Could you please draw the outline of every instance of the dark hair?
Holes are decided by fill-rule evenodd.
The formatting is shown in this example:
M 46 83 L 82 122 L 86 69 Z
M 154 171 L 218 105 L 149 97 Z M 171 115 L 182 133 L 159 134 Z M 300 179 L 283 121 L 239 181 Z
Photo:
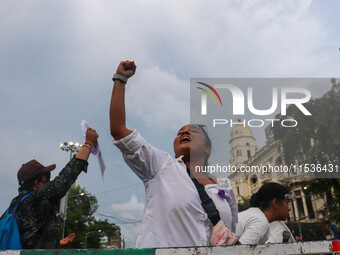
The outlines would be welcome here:
M 26 181 L 20 185 L 20 183 L 19 182 L 20 187 L 19 188 L 19 192 L 26 190 L 31 191 L 33 189 L 35 181 L 38 180 L 38 181 L 42 181 L 44 175 L 45 177 L 46 175 L 47 179 L 50 179 L 51 173 L 49 172 L 43 172 L 45 173 L 41 173 Z
M 203 134 L 206 139 L 205 138 L 206 142 L 205 143 L 206 147 L 210 147 L 211 149 L 212 145 L 212 144 L 209 136 L 207 132 L 207 128 L 206 125 L 197 124 L 193 124 L 191 125 L 199 129 Z M 204 164 L 206 166 L 208 166 L 208 160 L 210 156 L 210 154 L 208 154 L 205 159 Z
M 272 200 L 276 198 L 282 201 L 287 198 L 286 194 L 289 194 L 289 189 L 286 187 L 278 183 L 272 183 L 274 182 L 270 183 L 267 183 L 262 186 L 258 191 L 257 193 L 253 194 L 250 200 L 250 206 L 253 207 L 258 207 L 262 209 L 265 209 L 269 207 Z

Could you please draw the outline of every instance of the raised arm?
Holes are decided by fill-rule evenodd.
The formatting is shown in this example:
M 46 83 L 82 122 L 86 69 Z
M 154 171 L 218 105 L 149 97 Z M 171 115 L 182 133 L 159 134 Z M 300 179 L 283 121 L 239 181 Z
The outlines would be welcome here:
M 98 135 L 95 130 L 91 128 L 87 128 L 86 132 L 86 136 L 85 145 L 80 149 L 76 155 L 76 158 L 82 159 L 87 161 L 91 153 L 91 148 L 92 150 L 93 145 L 97 143 Z
M 116 72 L 118 76 L 114 75 L 114 85 L 112 93 L 111 101 L 110 106 L 110 130 L 112 137 L 116 140 L 120 140 L 128 135 L 133 132 L 126 127 L 125 106 L 125 87 L 126 83 L 123 81 L 125 77 L 127 79 L 133 76 L 136 70 L 136 66 L 134 61 L 122 61 L 119 65 Z
M 38 189 L 36 193 L 36 197 L 42 200 L 47 199 L 55 198 L 60 199 L 64 196 L 71 186 L 76 180 L 78 176 L 82 171 L 86 172 L 88 163 L 87 161 L 90 155 L 92 147 L 96 142 L 97 144 L 98 135 L 94 129 L 88 128 L 86 132 L 86 138 L 85 143 L 76 155 L 74 159 L 73 157 L 69 162 L 55 178 L 51 181 L 44 184 Z

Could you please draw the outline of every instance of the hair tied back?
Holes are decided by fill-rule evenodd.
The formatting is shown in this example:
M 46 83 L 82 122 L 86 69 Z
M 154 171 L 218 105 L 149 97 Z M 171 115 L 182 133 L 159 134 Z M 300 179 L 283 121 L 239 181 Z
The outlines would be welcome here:
M 256 193 L 254 193 L 251 197 L 250 202 L 250 206 L 253 207 L 258 207 L 259 205 L 259 196 L 257 191 Z

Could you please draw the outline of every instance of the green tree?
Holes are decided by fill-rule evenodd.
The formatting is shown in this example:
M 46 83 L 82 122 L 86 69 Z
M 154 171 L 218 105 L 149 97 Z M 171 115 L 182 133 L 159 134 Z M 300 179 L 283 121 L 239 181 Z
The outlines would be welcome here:
M 65 227 L 65 231 L 66 235 L 72 233 L 76 233 L 76 239 L 66 248 L 84 248 L 86 238 L 86 248 L 100 248 L 100 238 L 104 236 L 110 237 L 115 235 L 116 225 L 105 220 L 99 220 L 94 217 L 94 213 L 98 210 L 98 202 L 95 196 L 94 196 L 89 193 L 83 188 L 77 185 L 73 185 L 70 189 L 69 194 L 67 211 L 67 215 Z
M 312 179 L 304 185 L 308 189 L 304 191 L 307 195 L 311 194 L 324 199 L 326 207 L 331 218 L 339 222 L 340 218 L 340 179 L 335 179 L 340 175 L 336 171 L 336 165 L 339 172 L 340 162 L 340 100 L 339 83 L 332 88 L 334 88 L 321 98 L 311 100 L 304 105 L 312 114 L 312 116 L 306 116 L 294 105 L 287 107 L 287 115 L 295 119 L 299 124 L 295 127 L 285 128 L 279 125 L 274 126 L 274 137 L 281 141 L 283 150 L 283 161 L 288 165 L 295 165 L 312 164 L 321 166 L 322 170 L 323 176 L 319 174 L 315 175 L 316 179 Z M 330 167 L 329 164 L 333 164 L 333 173 L 329 172 Z M 321 179 L 320 177 L 331 177 L 334 179 L 328 178 Z M 282 120 L 285 116 L 278 116 Z
M 113 223 L 109 223 L 108 220 L 95 220 L 93 223 L 88 226 L 88 230 L 87 233 L 92 233 L 87 236 L 87 248 L 100 248 L 100 238 L 105 236 L 110 237 L 116 236 L 116 232 L 117 226 Z
M 238 203 L 238 212 L 241 212 L 248 209 L 249 207 L 250 209 L 250 198 L 246 198 L 242 196 L 241 197 L 242 201 Z
M 330 219 L 340 222 L 340 185 L 337 179 L 324 178 L 324 179 L 318 178 L 320 179 L 313 179 L 305 183 L 304 185 L 306 189 L 302 189 L 306 195 L 313 195 L 324 200 L 324 203 L 326 207 L 326 210 L 329 215 Z
M 274 126 L 274 133 L 275 139 L 281 140 L 283 148 L 284 160 L 286 164 L 317 164 L 326 165 L 330 163 L 334 165 L 339 165 L 340 161 L 340 97 L 339 92 L 329 91 L 326 96 L 318 99 L 313 99 L 304 105 L 312 114 L 312 116 L 306 116 L 294 105 L 289 106 L 287 109 L 287 115 L 295 119 L 299 124 L 295 127 L 286 128 L 279 125 Z M 278 116 L 275 117 L 282 119 L 287 116 Z

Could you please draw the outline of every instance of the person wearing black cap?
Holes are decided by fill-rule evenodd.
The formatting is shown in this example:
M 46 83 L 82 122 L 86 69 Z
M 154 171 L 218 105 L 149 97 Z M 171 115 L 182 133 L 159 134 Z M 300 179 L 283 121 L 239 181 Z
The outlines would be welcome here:
M 258 192 L 252 195 L 250 202 L 250 208 L 244 211 L 239 213 L 238 218 L 239 220 L 236 229 L 236 235 L 241 244 L 252 244 L 250 245 L 264 244 L 267 240 L 269 236 L 270 222 L 281 220 L 285 220 L 289 215 L 290 208 L 288 204 L 290 197 L 288 188 L 285 187 L 277 183 L 266 183 L 260 188 Z
M 79 151 L 62 170 L 57 177 L 50 181 L 50 172 L 56 168 L 56 164 L 44 166 L 34 159 L 22 165 L 17 174 L 19 185 L 19 195 L 13 199 L 10 206 L 11 211 L 25 195 L 30 194 L 19 207 L 16 212 L 20 223 L 19 229 L 22 247 L 24 249 L 55 249 L 64 246 L 73 241 L 75 236 L 73 233 L 64 239 L 59 241 L 58 234 L 58 227 L 56 214 L 56 210 L 59 204 L 59 200 L 64 196 L 82 171 L 87 172 L 88 160 L 92 147 L 97 141 L 98 135 L 94 129 L 88 128 L 86 134 L 86 141 Z

